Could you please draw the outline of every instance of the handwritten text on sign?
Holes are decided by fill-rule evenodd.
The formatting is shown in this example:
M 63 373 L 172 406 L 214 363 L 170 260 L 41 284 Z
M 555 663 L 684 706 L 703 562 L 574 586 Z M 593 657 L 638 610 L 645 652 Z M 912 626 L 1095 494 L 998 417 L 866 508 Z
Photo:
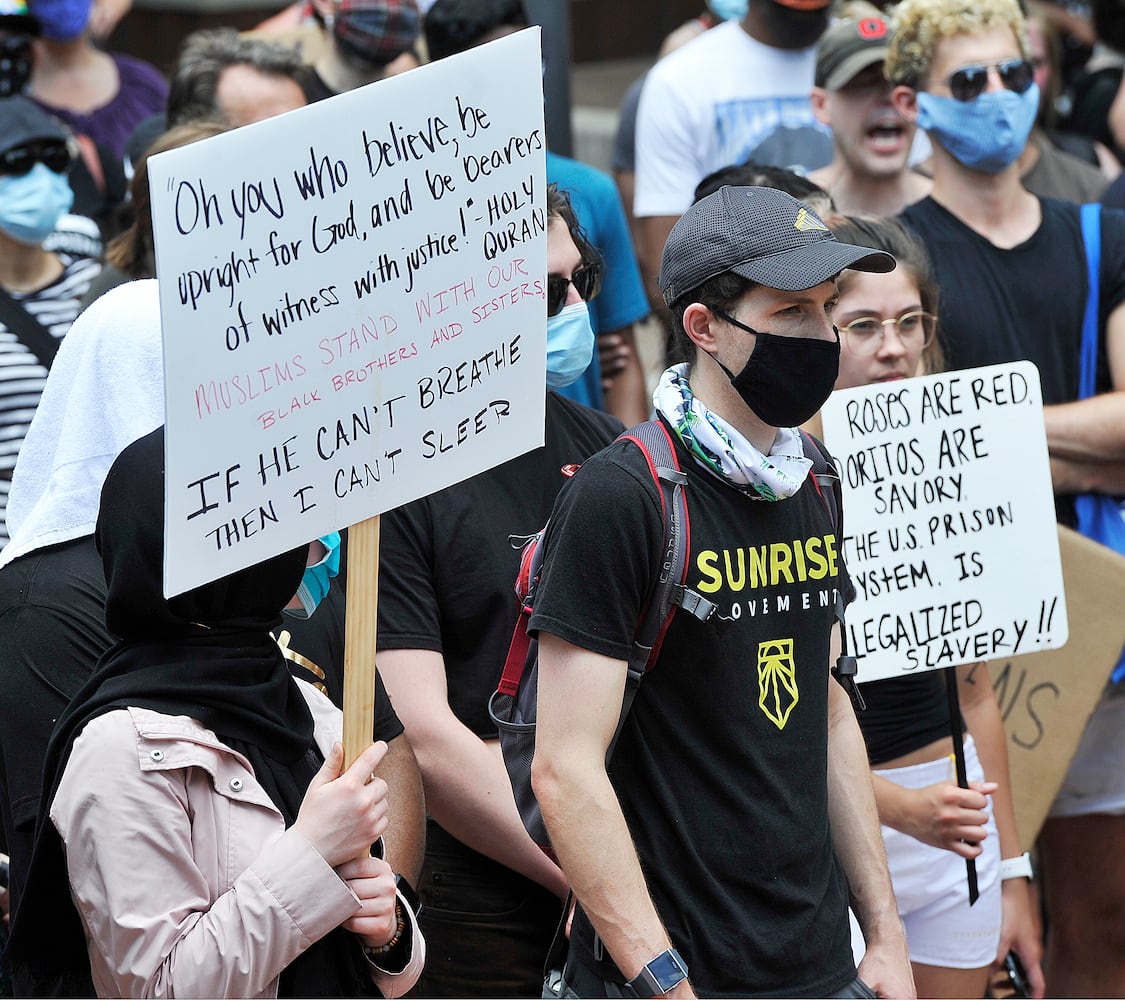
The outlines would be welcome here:
M 545 383 L 545 158 L 539 33 L 531 30 L 298 111 L 154 157 L 150 169 L 165 352 L 167 415 L 167 498 L 165 591 L 172 595 L 465 479 L 542 444 Z
M 844 498 L 844 554 L 858 597 L 847 613 L 848 649 L 861 659 L 860 678 L 869 680 L 1053 648 L 1066 643 L 1067 621 L 1038 372 L 1029 361 L 837 391 L 822 409 L 825 442 L 840 466 Z

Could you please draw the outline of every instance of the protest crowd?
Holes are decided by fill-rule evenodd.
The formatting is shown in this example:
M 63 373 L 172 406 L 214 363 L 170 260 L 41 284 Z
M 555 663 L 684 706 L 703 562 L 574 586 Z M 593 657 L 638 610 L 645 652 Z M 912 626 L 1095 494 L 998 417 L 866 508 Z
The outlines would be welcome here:
M 1125 575 L 1087 539 L 1125 552 L 1125 3 L 1102 0 L 712 0 L 671 34 L 621 100 L 609 171 L 545 148 L 536 130 L 506 146 L 544 165 L 503 197 L 533 205 L 529 231 L 508 223 L 486 257 L 514 288 L 484 303 L 468 280 L 442 293 L 509 337 L 478 360 L 497 379 L 544 347 L 507 316 L 546 316 L 546 394 L 535 446 L 382 511 L 378 520 L 373 741 L 346 760 L 345 636 L 350 599 L 372 572 L 353 523 L 206 575 L 169 597 L 176 369 L 166 364 L 171 242 L 162 161 L 273 133 L 313 156 L 302 201 L 348 181 L 344 160 L 322 171 L 305 137 L 319 105 L 357 108 L 456 64 L 461 138 L 489 124 L 468 102 L 490 53 L 535 24 L 522 0 L 300 0 L 249 30 L 215 26 L 188 34 L 164 69 L 107 46 L 132 0 L 0 0 L 0 996 L 758 997 L 1125 997 L 1125 693 L 1118 614 L 1085 619 L 1065 546 L 1070 645 L 1053 641 L 1048 604 L 1012 626 L 945 643 L 998 592 L 1031 584 L 1040 564 L 1004 571 L 967 540 L 939 599 L 949 622 L 873 627 L 855 608 L 931 581 L 941 536 L 1000 533 L 1026 495 L 1045 496 L 1047 543 L 1075 536 L 1109 566 L 1100 599 L 1125 607 Z M 975 407 L 1000 406 L 1027 381 L 1028 361 L 1038 373 L 1032 433 L 962 431 L 932 479 L 917 441 L 837 455 L 835 400 L 868 399 L 885 432 L 920 397 L 951 419 L 971 372 Z M 298 279 L 311 251 L 271 235 L 265 251 L 181 275 L 177 296 L 185 310 L 227 294 L 249 342 L 239 285 L 284 262 L 290 276 L 266 332 L 289 345 L 337 301 L 336 284 L 302 298 Z M 1053 724 L 1068 731 L 1025 766 L 1009 682 L 1036 626 L 1059 678 L 1088 674 L 1089 703 Z M 367 221 L 409 231 L 408 281 L 465 246 L 467 198 L 452 236 L 410 230 L 418 189 L 389 179 Z M 1016 470 L 997 505 L 911 521 L 904 496 L 960 502 L 964 477 L 1006 453 Z M 200 418 L 306 371 L 291 349 L 284 364 L 194 395 Z M 431 131 L 363 141 L 371 179 L 447 139 Z M 427 430 L 425 459 L 444 460 L 509 412 L 496 400 L 444 437 Z M 476 361 L 421 389 L 423 408 L 483 380 Z M 382 407 L 394 367 L 337 377 Z M 350 466 L 352 492 L 393 476 L 395 452 L 378 452 L 385 464 Z M 318 256 L 359 235 L 351 214 L 311 237 Z M 876 573 L 872 520 L 911 551 Z M 335 427 L 337 453 L 369 433 L 366 408 Z M 395 260 L 366 254 L 368 287 L 400 278 Z M 1099 626 L 1111 631 L 1104 662 L 1083 652 Z M 259 182 L 254 212 L 284 219 Z M 193 519 L 219 504 L 200 480 Z M 454 182 L 425 172 L 435 205 Z M 330 362 L 357 347 L 320 339 Z M 864 679 L 877 653 L 896 671 Z M 477 159 L 481 185 L 502 159 Z M 1093 509 L 1118 526 L 1095 532 Z

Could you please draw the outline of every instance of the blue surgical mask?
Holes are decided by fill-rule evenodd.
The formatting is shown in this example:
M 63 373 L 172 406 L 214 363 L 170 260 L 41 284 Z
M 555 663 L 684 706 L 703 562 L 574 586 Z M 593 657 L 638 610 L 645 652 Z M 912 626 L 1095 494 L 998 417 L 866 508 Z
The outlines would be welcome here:
M 741 19 L 748 11 L 748 0 L 708 0 L 707 5 L 713 14 L 718 18 L 724 21 L 735 19 Z
M 67 42 L 78 37 L 85 31 L 92 7 L 92 0 L 31 0 L 28 11 L 38 20 L 43 38 Z
M 575 382 L 586 370 L 592 359 L 595 339 L 586 302 L 580 301 L 565 307 L 555 315 L 547 318 L 547 388 L 553 390 L 565 387 Z
M 0 176 L 0 229 L 19 242 L 30 245 L 39 245 L 54 231 L 60 219 L 73 205 L 73 193 L 65 175 L 52 171 L 44 163 L 36 163 L 27 174 L 20 176 Z
M 1007 89 L 982 93 L 972 101 L 963 102 L 950 97 L 921 92 L 917 93 L 918 111 L 918 125 L 962 164 L 971 169 L 993 174 L 997 173 L 1016 161 L 1024 148 L 1037 115 L 1039 104 L 1039 87 L 1033 83 L 1024 93 L 1019 94 Z
M 341 538 L 339 532 L 333 532 L 318 539 L 327 549 L 326 554 L 321 560 L 305 569 L 297 594 L 301 605 L 301 609 L 291 609 L 287 612 L 297 618 L 305 619 L 310 618 L 328 592 L 331 580 L 339 574 Z

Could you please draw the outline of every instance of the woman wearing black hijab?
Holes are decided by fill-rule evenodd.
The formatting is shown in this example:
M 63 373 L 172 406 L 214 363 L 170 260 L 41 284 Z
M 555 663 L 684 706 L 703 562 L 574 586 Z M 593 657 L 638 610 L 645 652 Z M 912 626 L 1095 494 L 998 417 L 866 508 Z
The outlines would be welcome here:
M 424 958 L 424 943 L 388 864 L 366 854 L 386 827 L 386 784 L 370 777 L 387 748 L 377 742 L 341 774 L 340 714 L 317 690 L 293 679 L 270 632 L 299 583 L 309 554 L 305 546 L 166 601 L 162 594 L 163 528 L 163 428 L 125 448 L 106 476 L 96 534 L 108 585 L 106 625 L 119 638 L 59 719 L 46 756 L 44 805 L 25 895 L 16 913 L 8 955 L 19 993 L 96 993 L 100 996 L 399 996 L 414 984 Z

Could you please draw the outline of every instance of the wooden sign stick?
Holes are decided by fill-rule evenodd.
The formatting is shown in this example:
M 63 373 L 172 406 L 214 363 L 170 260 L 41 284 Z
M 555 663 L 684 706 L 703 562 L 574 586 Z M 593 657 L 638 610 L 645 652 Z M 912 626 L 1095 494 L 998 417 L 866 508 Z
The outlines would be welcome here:
M 380 519 L 377 515 L 348 528 L 348 561 L 346 605 L 343 692 L 343 739 L 346 768 L 373 742 L 376 666 L 375 657 L 377 626 Z

